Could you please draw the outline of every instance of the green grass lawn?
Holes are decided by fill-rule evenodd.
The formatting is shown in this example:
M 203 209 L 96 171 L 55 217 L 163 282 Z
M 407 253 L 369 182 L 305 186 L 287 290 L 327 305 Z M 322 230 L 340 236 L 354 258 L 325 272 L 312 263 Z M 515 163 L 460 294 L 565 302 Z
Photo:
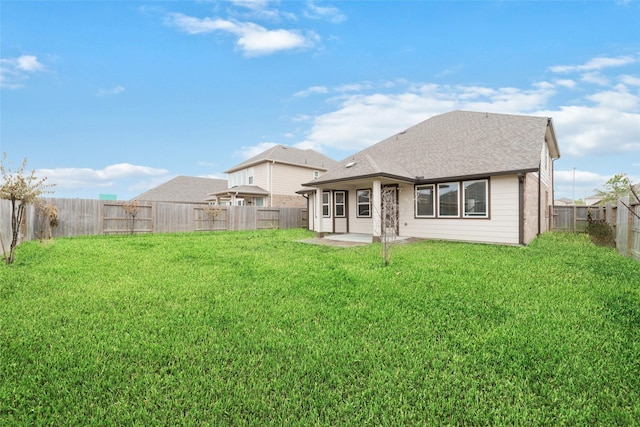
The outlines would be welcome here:
M 545 234 L 527 248 L 429 241 L 395 246 L 390 266 L 384 268 L 379 244 L 345 249 L 296 242 L 311 235 L 302 229 L 251 232 L 90 237 L 59 239 L 49 243 L 29 242 L 19 246 L 13 266 L 0 265 L 0 425 L 567 425 L 640 425 L 640 263 L 618 256 L 613 250 L 593 246 L 585 235 Z

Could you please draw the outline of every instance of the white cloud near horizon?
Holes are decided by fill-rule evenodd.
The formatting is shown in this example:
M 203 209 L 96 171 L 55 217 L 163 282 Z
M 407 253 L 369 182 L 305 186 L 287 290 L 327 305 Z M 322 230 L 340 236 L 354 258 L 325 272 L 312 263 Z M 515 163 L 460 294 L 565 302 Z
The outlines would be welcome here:
M 616 58 L 604 57 L 597 57 L 592 59 L 581 65 L 560 65 L 549 67 L 548 70 L 555 73 L 586 72 L 600 71 L 606 68 L 617 67 L 628 65 L 638 62 L 639 58 L 635 56 L 628 55 L 626 56 L 621 56 Z
M 36 56 L 32 55 L 22 55 L 16 58 L 4 58 L 0 59 L 0 88 L 17 89 L 24 86 L 24 81 L 28 80 L 32 73 L 43 71 L 47 68 L 40 62 Z
M 158 177 L 164 180 L 169 173 L 167 169 L 161 169 L 127 163 L 120 163 L 107 166 L 103 169 L 79 168 L 53 168 L 49 169 L 45 168 L 36 170 L 37 176 L 47 178 L 47 183 L 56 185 L 53 189 L 54 193 L 76 192 L 80 189 L 94 188 L 101 189 L 107 189 L 115 186 L 116 182 L 132 180 L 140 181 L 140 179 Z
M 251 22 L 243 22 L 218 18 L 198 18 L 178 13 L 170 13 L 166 19 L 167 25 L 173 26 L 186 33 L 192 35 L 222 32 L 234 35 L 236 39 L 236 46 L 247 56 L 259 56 L 272 54 L 281 51 L 310 48 L 315 45 L 319 38 L 315 33 L 309 31 L 305 33 L 299 30 L 278 29 L 272 30 Z

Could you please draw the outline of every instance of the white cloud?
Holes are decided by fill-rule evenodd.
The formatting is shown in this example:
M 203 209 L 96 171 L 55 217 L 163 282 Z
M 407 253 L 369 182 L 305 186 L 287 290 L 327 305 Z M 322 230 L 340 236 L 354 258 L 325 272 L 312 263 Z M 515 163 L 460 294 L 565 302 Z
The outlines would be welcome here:
M 234 152 L 234 156 L 239 157 L 245 160 L 255 156 L 279 144 L 270 142 L 263 142 L 265 143 L 260 143 L 254 146 L 243 146 L 238 150 Z
M 602 91 L 586 97 L 588 99 L 597 103 L 598 107 L 622 111 L 632 111 L 638 108 L 640 104 L 640 96 L 629 93 L 625 90 L 612 90 L 610 91 Z
M 555 170 L 554 174 L 554 178 L 556 182 L 562 184 L 569 183 L 573 183 L 575 177 L 575 182 L 579 184 L 588 184 L 597 185 L 609 179 L 609 177 L 603 176 L 597 173 L 586 171 L 578 170 Z
M 179 29 L 189 34 L 206 34 L 220 31 L 228 33 L 237 37 L 236 45 L 248 56 L 268 55 L 280 51 L 312 47 L 318 40 L 318 36 L 312 32 L 303 33 L 298 30 L 292 30 L 282 29 L 270 30 L 257 24 L 249 22 L 242 22 L 217 18 L 197 18 L 178 13 L 172 13 L 166 18 L 166 23 Z
M 55 184 L 55 192 L 63 192 L 91 187 L 102 188 L 115 187 L 116 181 L 166 175 L 168 171 L 164 169 L 160 169 L 126 163 L 121 163 L 107 166 L 103 169 L 79 168 L 68 168 L 40 169 L 36 171 L 37 176 L 43 176 L 47 177 L 47 183 Z
M 231 3 L 236 6 L 242 7 L 253 10 L 260 10 L 266 8 L 269 4 L 270 0 L 230 0 L 230 4 Z
M 603 86 L 608 86 L 610 83 L 610 79 L 598 72 L 590 72 L 588 73 L 584 73 L 581 77 L 581 81 L 588 83 L 591 83 Z
M 322 151 L 328 148 L 352 152 L 362 149 L 392 134 L 424 120 L 433 115 L 452 110 L 461 109 L 507 113 L 521 113 L 544 107 L 554 91 L 546 87 L 523 90 L 509 87 L 496 89 L 476 86 L 455 86 L 428 84 L 408 84 L 404 92 L 393 94 L 357 94 L 340 98 L 338 108 L 333 111 L 315 117 L 306 138 L 296 145 L 302 148 L 311 148 Z
M 124 87 L 120 85 L 117 85 L 109 89 L 99 89 L 97 93 L 99 97 L 100 96 L 116 95 L 121 93 L 125 91 Z
M 640 86 L 640 78 L 634 76 L 628 75 L 624 75 L 620 76 L 620 81 L 625 84 L 627 85 L 634 86 Z
M 44 69 L 44 66 L 38 61 L 36 56 L 30 55 L 23 55 L 18 57 L 16 61 L 16 65 L 18 69 L 25 71 L 31 72 L 36 71 L 40 71 Z
M 23 87 L 26 80 L 28 80 L 31 74 L 37 72 L 45 70 L 45 66 L 38 60 L 36 56 L 30 55 L 23 55 L 16 58 L 7 58 L 0 59 L 0 88 L 17 89 Z
M 568 79 L 557 79 L 559 80 L 555 80 L 554 83 L 559 86 L 568 88 L 570 89 L 576 87 L 576 83 L 574 80 Z
M 325 86 L 313 86 L 303 90 L 295 93 L 293 96 L 298 98 L 302 97 L 306 97 L 315 94 L 324 94 L 328 92 L 328 88 Z
M 626 112 L 609 108 L 581 106 L 564 106 L 555 111 L 549 110 L 535 113 L 553 117 L 561 144 L 561 152 L 571 156 L 582 157 L 597 154 L 629 153 L 640 151 L 640 113 Z
M 561 65 L 549 67 L 549 71 L 556 73 L 585 72 L 598 71 L 606 68 L 619 67 L 632 64 L 638 62 L 638 58 L 634 56 L 621 56 L 616 58 L 601 57 L 593 58 L 584 64 L 578 65 Z
M 312 19 L 324 19 L 337 24 L 345 21 L 346 17 L 337 7 L 331 6 L 319 6 L 315 4 L 310 0 L 307 4 L 307 9 L 305 12 L 305 17 Z

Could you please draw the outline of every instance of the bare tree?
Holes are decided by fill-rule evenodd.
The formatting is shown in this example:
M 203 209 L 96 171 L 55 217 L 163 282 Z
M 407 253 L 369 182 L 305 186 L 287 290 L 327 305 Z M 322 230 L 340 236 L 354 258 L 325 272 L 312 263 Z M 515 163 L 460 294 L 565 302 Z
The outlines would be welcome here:
M 37 214 L 40 218 L 40 242 L 45 238 L 45 232 L 48 239 L 52 239 L 52 230 L 56 228 L 58 224 L 58 214 L 57 207 L 51 202 L 47 202 L 41 199 L 39 199 L 35 204 Z
M 22 165 L 14 171 L 6 161 L 7 156 L 4 152 L 0 166 L 0 173 L 2 176 L 2 181 L 0 184 L 0 199 L 10 200 L 11 204 L 11 225 L 12 235 L 8 254 L 3 246 L 3 255 L 6 263 L 9 264 L 13 263 L 15 255 L 15 248 L 18 244 L 20 240 L 20 231 L 21 227 L 24 223 L 24 214 L 28 205 L 34 203 L 40 195 L 47 191 L 47 188 L 53 185 L 44 184 L 47 178 L 37 178 L 34 170 L 28 175 L 24 174 L 27 163 L 27 158 L 24 159 Z
M 138 214 L 140 210 L 140 206 L 136 199 L 131 201 L 124 204 L 123 208 L 126 214 L 128 214 L 131 218 L 130 234 L 134 234 L 135 228 L 135 219 Z

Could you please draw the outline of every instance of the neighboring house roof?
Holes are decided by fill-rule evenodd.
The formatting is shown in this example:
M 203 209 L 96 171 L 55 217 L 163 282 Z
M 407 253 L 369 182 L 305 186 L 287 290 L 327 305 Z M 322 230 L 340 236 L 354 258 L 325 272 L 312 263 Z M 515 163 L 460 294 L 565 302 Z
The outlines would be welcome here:
M 347 158 L 318 178 L 302 185 L 311 186 L 346 180 L 382 176 L 413 182 L 507 173 L 539 170 L 543 141 L 547 140 L 552 158 L 558 158 L 560 154 L 550 118 L 464 111 L 454 111 L 432 117 Z
M 269 195 L 269 192 L 258 186 L 248 185 L 241 185 L 210 193 L 209 196 L 229 195 L 235 194 L 252 195 L 265 196 Z M 211 200 L 211 197 L 207 198 Z
M 143 201 L 149 201 L 187 203 L 204 203 L 206 198 L 209 193 L 221 190 L 226 188 L 228 184 L 226 179 L 217 179 L 196 177 L 178 176 L 148 191 L 141 194 L 133 199 Z
M 273 162 L 283 163 L 316 169 L 326 170 L 336 165 L 336 161 L 318 152 L 311 149 L 299 149 L 282 145 L 277 145 L 225 171 L 225 173 L 229 173 L 255 165 L 266 161 Z
M 562 206 L 573 205 L 574 203 L 575 202 L 571 199 L 565 198 L 562 198 L 554 200 L 554 204 L 558 206 Z

